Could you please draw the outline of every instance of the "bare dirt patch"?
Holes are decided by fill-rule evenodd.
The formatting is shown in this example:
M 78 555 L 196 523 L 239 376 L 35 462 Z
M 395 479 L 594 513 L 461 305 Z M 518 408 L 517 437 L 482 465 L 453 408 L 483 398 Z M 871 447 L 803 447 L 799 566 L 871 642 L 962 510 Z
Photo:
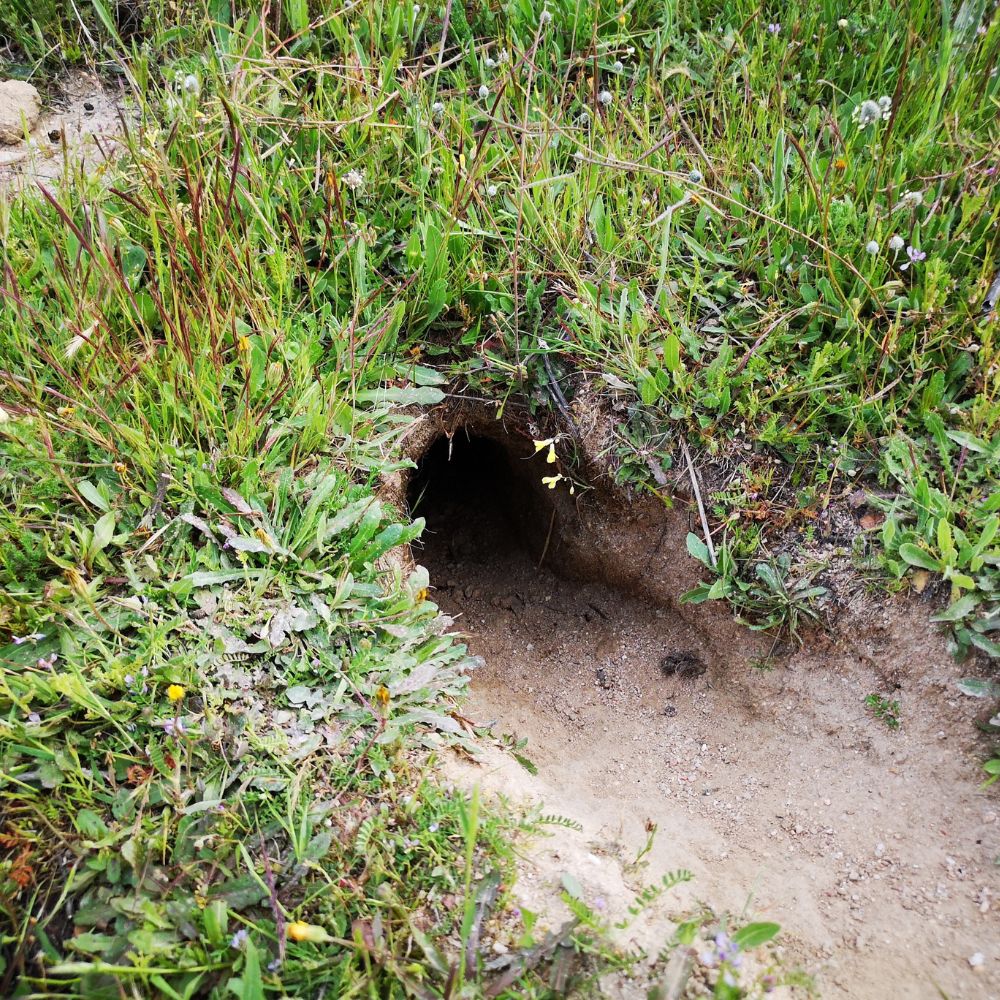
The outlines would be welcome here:
M 38 123 L 27 140 L 14 145 L 0 147 L 0 189 L 20 190 L 39 182 L 52 182 L 74 171 L 81 171 L 90 176 L 114 156 L 122 129 L 122 103 L 120 98 L 93 73 L 79 70 L 68 74 L 54 85 L 45 101 Z
M 523 431 L 506 438 L 500 425 L 479 418 L 452 426 L 429 447 L 410 485 L 409 504 L 429 522 L 415 559 L 428 567 L 441 609 L 452 615 L 486 665 L 474 674 L 469 715 L 528 742 L 524 752 L 540 770 L 533 777 L 508 754 L 488 750 L 479 765 L 454 765 L 458 779 L 510 797 L 536 800 L 583 825 L 582 833 L 565 832 L 538 847 L 525 863 L 524 891 L 534 909 L 556 896 L 564 870 L 581 880 L 590 901 L 619 914 L 633 892 L 665 871 L 687 866 L 697 880 L 631 933 L 631 943 L 654 950 L 670 936 L 668 920 L 700 897 L 719 909 L 782 923 L 786 962 L 809 970 L 826 997 L 881 998 L 886 996 L 972 998 L 1000 996 L 1000 869 L 1000 826 L 995 795 L 976 784 L 982 752 L 973 723 L 978 705 L 955 692 L 954 679 L 963 674 L 927 623 L 928 608 L 888 599 L 881 614 L 842 615 L 835 638 L 813 635 L 802 649 L 755 669 L 771 644 L 732 623 L 724 609 L 678 607 L 673 598 L 699 576 L 684 548 L 688 514 L 639 501 L 630 505 L 608 488 L 575 497 L 540 487 L 541 476 L 551 471 Z M 901 701 L 903 727 L 893 732 L 866 710 L 863 700 L 875 692 Z M 658 831 L 645 867 L 631 867 L 654 823 Z

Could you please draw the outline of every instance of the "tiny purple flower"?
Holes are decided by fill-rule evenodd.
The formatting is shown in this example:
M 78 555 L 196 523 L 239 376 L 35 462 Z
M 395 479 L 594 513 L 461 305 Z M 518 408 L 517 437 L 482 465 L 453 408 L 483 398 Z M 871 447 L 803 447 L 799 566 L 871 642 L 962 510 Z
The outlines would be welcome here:
M 134 676 L 131 674 L 126 674 L 124 677 L 124 683 L 130 687 L 134 684 L 135 680 Z
M 781 26 L 780 23 L 770 23 L 767 27 L 767 31 L 773 35 L 779 34 L 781 30 Z
M 186 733 L 186 728 L 182 719 L 178 718 L 163 721 L 162 724 L 166 736 L 184 736 Z
M 28 715 L 28 721 L 33 724 L 41 724 L 41 718 L 38 712 L 33 712 Z
M 901 265 L 901 270 L 906 270 L 913 264 L 920 262 L 926 259 L 927 253 L 911 246 L 907 246 L 907 253 L 909 260 Z
M 439 824 L 435 822 L 428 826 L 428 832 L 433 834 L 433 833 L 437 832 L 439 828 Z
M 277 958 L 268 963 L 267 969 L 271 972 L 276 972 L 280 968 L 282 963 L 280 958 Z
M 239 928 L 233 936 L 230 942 L 230 947 L 234 949 L 240 949 L 247 940 L 248 938 L 248 932 L 246 928 Z
M 45 638 L 44 634 L 35 632 L 37 633 L 32 633 L 19 637 L 15 636 L 12 641 L 16 645 L 20 645 L 26 642 L 36 642 Z

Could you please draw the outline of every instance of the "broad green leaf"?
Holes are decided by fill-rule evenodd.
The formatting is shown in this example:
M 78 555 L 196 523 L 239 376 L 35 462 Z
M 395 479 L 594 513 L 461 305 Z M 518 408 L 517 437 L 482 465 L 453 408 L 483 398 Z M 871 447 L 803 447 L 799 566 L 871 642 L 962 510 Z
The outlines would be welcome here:
M 686 544 L 689 554 L 708 568 L 712 568 L 708 548 L 706 544 L 699 536 L 692 532 L 689 532 L 686 537 Z
M 89 502 L 102 511 L 106 513 L 110 509 L 107 501 L 96 486 L 88 480 L 82 480 L 77 485 L 78 492 Z
M 936 559 L 928 552 L 911 543 L 905 543 L 899 546 L 899 554 L 908 564 L 937 572 L 941 572 L 941 566 L 940 561 Z
M 977 607 L 981 600 L 980 594 L 969 594 L 952 603 L 945 611 L 931 617 L 931 622 L 950 623 L 962 620 L 968 616 Z
M 975 646 L 992 657 L 1000 658 L 1000 644 L 975 631 L 971 631 L 969 635 L 969 641 Z
M 94 527 L 92 544 L 91 545 L 91 553 L 95 554 L 107 547 L 113 537 L 116 524 L 116 517 L 114 511 L 107 511 L 96 523 Z
M 732 941 L 742 950 L 750 950 L 758 947 L 773 939 L 780 931 L 780 925 L 772 922 L 758 922 L 749 924 L 732 934 Z
M 568 872 L 564 872 L 562 876 L 561 881 L 564 889 L 573 899 L 583 900 L 583 889 L 580 883 L 575 876 Z
M 956 682 L 957 689 L 967 695 L 978 698 L 993 697 L 1000 697 L 1000 684 L 992 680 L 976 678 L 964 678 Z

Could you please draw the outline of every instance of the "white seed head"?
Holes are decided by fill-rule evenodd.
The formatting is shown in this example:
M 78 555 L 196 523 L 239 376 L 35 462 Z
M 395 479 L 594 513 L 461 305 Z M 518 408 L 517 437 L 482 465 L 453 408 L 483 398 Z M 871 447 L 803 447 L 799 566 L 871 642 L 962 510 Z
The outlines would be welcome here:
M 490 184 L 487 189 L 488 196 L 492 198 L 496 196 L 498 192 L 498 187 L 494 184 Z
M 485 84 L 480 86 L 478 93 L 480 99 L 484 100 L 488 97 L 490 92 L 488 87 Z
M 866 250 L 869 254 L 874 256 L 878 254 L 880 248 L 878 242 L 874 240 L 870 240 L 866 245 Z
M 185 93 L 197 97 L 200 92 L 200 83 L 197 77 L 192 74 L 187 74 L 183 80 L 182 87 Z
M 622 73 L 624 69 L 624 65 L 622 61 L 618 60 L 613 65 L 613 69 L 615 73 Z
M 598 101 L 604 106 L 609 106 L 613 100 L 613 96 L 609 90 L 602 90 L 598 96 Z
M 439 101 L 433 103 L 431 110 L 436 117 L 442 115 L 444 111 L 444 104 Z
M 852 117 L 856 120 L 860 128 L 865 129 L 871 124 L 883 118 L 883 109 L 879 106 L 878 102 L 870 99 L 865 99 L 855 110 Z
M 899 234 L 892 236 L 888 242 L 888 246 L 891 251 L 896 252 L 902 250 L 905 245 L 905 241 Z
M 699 184 L 703 182 L 703 174 L 696 168 L 694 168 L 689 171 L 688 178 L 692 183 Z
M 837 26 L 842 30 L 847 29 L 849 25 L 848 18 L 840 18 L 837 23 Z
M 544 25 L 550 23 L 552 20 L 552 16 L 551 12 L 547 10 L 543 10 L 539 18 L 540 24 Z

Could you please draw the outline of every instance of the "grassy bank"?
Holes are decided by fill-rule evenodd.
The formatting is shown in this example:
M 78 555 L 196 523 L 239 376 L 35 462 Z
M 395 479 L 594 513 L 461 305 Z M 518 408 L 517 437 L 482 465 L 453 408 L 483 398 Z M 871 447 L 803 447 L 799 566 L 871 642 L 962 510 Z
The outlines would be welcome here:
M 728 598 L 750 617 L 787 627 L 815 595 L 788 591 L 788 568 L 768 558 L 774 532 L 811 523 L 832 497 L 866 484 L 881 510 L 856 555 L 877 562 L 879 586 L 945 580 L 942 609 L 958 649 L 998 655 L 997 319 L 985 302 L 996 266 L 1000 27 L 973 4 L 786 5 L 778 16 L 739 2 L 687 8 L 639 3 L 508 5 L 286 4 L 262 21 L 222 3 L 150 6 L 141 30 L 124 39 L 112 10 L 96 4 L 79 20 L 17 21 L 18 67 L 49 65 L 45 35 L 71 43 L 126 89 L 131 122 L 119 160 L 91 176 L 0 202 L 4 271 L 0 295 L 0 796 L 0 890 L 6 963 L 0 993 L 103 996 L 548 996 L 565 987 L 548 969 L 558 943 L 533 935 L 530 914 L 506 932 L 526 967 L 489 970 L 476 945 L 485 922 L 509 911 L 516 818 L 441 787 L 425 771 L 428 752 L 473 737 L 455 710 L 471 664 L 463 646 L 444 632 L 423 573 L 394 556 L 422 527 L 376 497 L 417 409 L 441 402 L 448 386 L 497 401 L 526 398 L 555 442 L 554 489 L 574 482 L 574 397 L 598 398 L 616 417 L 618 446 L 606 458 L 622 483 L 654 490 L 683 438 L 702 456 L 747 454 L 737 485 L 710 500 L 721 558 L 694 599 Z M 601 921 L 579 904 L 580 927 L 565 938 L 590 972 Z M 720 975 L 716 995 L 743 995 Z

